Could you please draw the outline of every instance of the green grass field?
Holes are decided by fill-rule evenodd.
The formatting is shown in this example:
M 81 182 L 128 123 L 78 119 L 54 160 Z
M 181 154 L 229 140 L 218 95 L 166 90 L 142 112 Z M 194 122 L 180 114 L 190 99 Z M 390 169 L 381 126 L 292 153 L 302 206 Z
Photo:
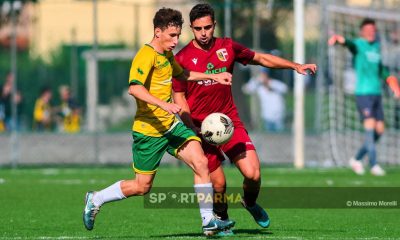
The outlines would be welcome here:
M 84 229 L 82 222 L 83 199 L 86 191 L 101 189 L 120 179 L 132 178 L 132 173 L 129 167 L 123 168 L 79 168 L 44 168 L 0 169 L 0 239 L 143 239 L 150 238 L 193 239 L 204 238 L 201 233 L 199 213 L 197 209 L 154 209 L 144 208 L 142 196 L 122 201 L 111 203 L 103 206 L 96 220 L 95 230 L 89 232 Z M 389 209 L 359 208 L 355 209 L 337 208 L 332 209 L 316 208 L 272 208 L 267 210 L 272 221 L 269 229 L 260 229 L 246 211 L 241 208 L 230 208 L 230 217 L 236 221 L 234 239 L 400 239 L 400 206 Z M 384 177 L 356 176 L 347 169 L 308 169 L 299 171 L 287 168 L 264 168 L 262 172 L 263 178 L 263 189 L 275 187 L 400 187 L 400 172 L 399 168 L 388 169 L 388 175 Z M 192 187 L 192 173 L 186 168 L 169 168 L 165 167 L 160 169 L 154 183 L 154 187 Z M 230 187 L 241 187 L 242 178 L 237 169 L 226 167 L 227 180 Z M 400 188 L 394 188 L 398 192 Z

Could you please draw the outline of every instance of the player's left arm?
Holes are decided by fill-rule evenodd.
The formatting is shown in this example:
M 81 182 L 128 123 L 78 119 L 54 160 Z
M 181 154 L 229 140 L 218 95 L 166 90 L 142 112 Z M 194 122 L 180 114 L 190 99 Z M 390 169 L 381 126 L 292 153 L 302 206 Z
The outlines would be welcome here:
M 400 99 L 400 87 L 398 81 L 398 79 L 394 76 L 392 75 L 388 77 L 387 76 L 386 81 L 387 83 L 390 88 L 393 92 L 396 98 L 399 99 Z
M 260 65 L 266 67 L 280 69 L 292 69 L 296 71 L 297 73 L 305 75 L 307 74 L 307 70 L 314 74 L 315 73 L 317 69 L 317 65 L 315 64 L 301 64 L 290 61 L 280 57 L 265 53 L 262 53 L 256 52 L 250 64 L 256 65 Z
M 390 75 L 390 73 L 389 69 L 381 64 L 380 63 L 380 67 L 381 77 L 386 80 L 386 82 L 389 87 L 393 93 L 395 97 L 395 98 L 400 99 L 400 88 L 398 80 L 396 76 L 392 75 Z

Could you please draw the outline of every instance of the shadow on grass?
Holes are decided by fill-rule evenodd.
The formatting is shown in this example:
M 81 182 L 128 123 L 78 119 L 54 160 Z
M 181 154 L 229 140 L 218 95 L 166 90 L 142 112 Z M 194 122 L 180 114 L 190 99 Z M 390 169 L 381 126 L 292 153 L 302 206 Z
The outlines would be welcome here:
M 248 235 L 270 235 L 274 234 L 270 231 L 265 229 L 234 229 L 233 231 L 235 235 L 230 237 L 233 238 L 249 237 Z M 187 237 L 200 238 L 198 237 L 204 238 L 205 236 L 201 233 L 183 233 L 179 234 L 175 234 L 157 235 L 153 235 L 149 237 L 158 238 L 183 238 Z M 211 236 L 210 236 L 206 238 L 213 239 L 225 238 L 227 237 Z M 245 235 L 247 236 L 239 236 L 241 235 Z

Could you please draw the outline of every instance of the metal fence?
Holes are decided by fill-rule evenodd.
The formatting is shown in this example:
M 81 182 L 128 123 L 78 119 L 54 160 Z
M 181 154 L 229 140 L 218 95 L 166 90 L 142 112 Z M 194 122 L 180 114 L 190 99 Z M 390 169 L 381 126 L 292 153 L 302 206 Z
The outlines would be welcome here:
M 54 133 L 43 134 L 39 133 L 28 133 L 20 134 L 17 149 L 11 147 L 9 135 L 0 135 L 0 166 L 25 165 L 62 165 L 69 164 L 98 165 L 109 164 L 130 165 L 132 162 L 132 156 L 131 149 L 132 139 L 129 131 L 122 133 L 107 134 L 103 133 L 83 134 L 84 133 L 70 135 Z M 271 134 L 249 133 L 254 142 L 262 164 L 270 164 L 291 165 L 293 161 L 293 151 L 292 136 L 289 134 Z M 321 159 L 329 160 L 324 156 L 326 151 L 317 147 L 320 140 L 320 136 L 307 136 L 306 141 L 306 157 L 308 166 L 317 166 L 321 164 Z M 165 164 L 180 165 L 179 160 L 166 154 L 161 163 Z M 18 156 L 15 163 L 13 159 L 14 155 Z M 329 162 L 324 162 L 325 165 L 329 165 Z

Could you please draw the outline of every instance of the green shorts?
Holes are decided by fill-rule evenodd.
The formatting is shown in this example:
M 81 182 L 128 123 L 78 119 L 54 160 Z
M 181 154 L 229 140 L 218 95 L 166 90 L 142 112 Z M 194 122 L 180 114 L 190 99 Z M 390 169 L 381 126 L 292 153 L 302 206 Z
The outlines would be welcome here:
M 170 127 L 172 128 L 161 137 L 153 137 L 144 135 L 140 133 L 134 131 L 132 132 L 133 140 L 132 146 L 133 160 L 133 167 L 135 172 L 143 174 L 153 174 L 156 172 L 162 158 L 166 151 L 173 156 L 176 156 L 178 151 L 180 147 L 190 140 L 201 141 L 191 129 L 187 127 L 181 122 L 177 122 Z

